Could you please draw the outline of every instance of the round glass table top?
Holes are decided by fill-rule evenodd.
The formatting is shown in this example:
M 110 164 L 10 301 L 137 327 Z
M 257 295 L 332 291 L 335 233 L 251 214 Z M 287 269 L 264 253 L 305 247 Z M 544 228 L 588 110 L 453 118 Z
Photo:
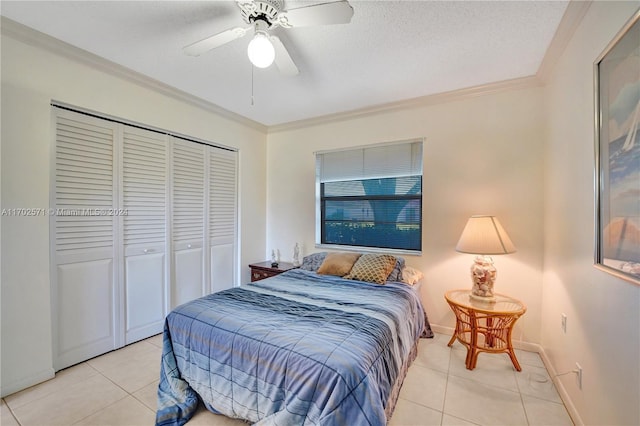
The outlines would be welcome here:
M 461 290 L 452 290 L 445 293 L 445 298 L 456 305 L 477 311 L 489 313 L 500 313 L 511 314 L 524 313 L 526 310 L 526 306 L 521 301 L 505 295 L 495 293 L 495 302 L 487 302 L 471 297 L 471 290 L 459 289 Z

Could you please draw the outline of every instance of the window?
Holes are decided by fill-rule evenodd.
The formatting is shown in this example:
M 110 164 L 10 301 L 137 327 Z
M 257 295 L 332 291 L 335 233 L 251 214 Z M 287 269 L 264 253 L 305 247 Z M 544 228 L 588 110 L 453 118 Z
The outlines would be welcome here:
M 422 140 L 375 145 L 354 149 L 321 152 L 316 154 L 316 186 L 317 196 L 316 243 L 320 245 L 332 245 L 391 249 L 414 252 L 421 250 L 422 198 Z

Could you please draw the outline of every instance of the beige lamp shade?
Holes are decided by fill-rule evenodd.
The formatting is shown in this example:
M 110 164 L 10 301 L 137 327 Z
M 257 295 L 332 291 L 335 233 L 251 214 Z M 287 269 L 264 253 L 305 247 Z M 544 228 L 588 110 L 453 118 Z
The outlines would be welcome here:
M 492 216 L 472 216 L 468 221 L 456 246 L 456 251 L 464 253 L 483 255 L 496 255 L 512 253 L 516 251 L 515 247 L 504 229 L 496 217 Z

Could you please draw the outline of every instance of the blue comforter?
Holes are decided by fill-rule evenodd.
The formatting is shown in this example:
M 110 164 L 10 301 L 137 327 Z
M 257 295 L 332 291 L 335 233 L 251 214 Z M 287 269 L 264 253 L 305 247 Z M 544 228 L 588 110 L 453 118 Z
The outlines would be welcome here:
M 248 285 L 215 293 L 180 306 L 169 314 L 165 323 L 160 383 L 158 393 L 157 425 L 182 425 L 195 413 L 200 399 L 213 412 L 263 425 L 386 425 L 385 408 L 392 388 L 408 355 L 428 324 L 418 297 L 413 289 L 401 283 L 389 283 L 384 286 L 320 275 L 302 270 L 292 270 L 277 276 Z

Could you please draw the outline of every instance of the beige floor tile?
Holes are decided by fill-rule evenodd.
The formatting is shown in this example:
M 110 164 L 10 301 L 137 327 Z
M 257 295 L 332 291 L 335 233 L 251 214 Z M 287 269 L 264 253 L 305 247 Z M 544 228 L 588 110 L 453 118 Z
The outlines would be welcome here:
M 440 425 L 442 416 L 441 412 L 401 398 L 399 398 L 392 417 L 389 422 L 389 426 L 411 426 L 418 425 L 423 426 Z
M 127 396 L 126 392 L 101 375 L 94 375 L 83 381 L 71 385 L 63 389 L 15 409 L 14 414 L 21 425 L 28 426 L 32 425 L 39 426 L 70 425 L 102 409 Z
M 161 348 L 162 348 L 163 342 L 163 334 L 159 334 L 146 339 L 145 341 Z
M 469 422 L 459 418 L 446 414 L 444 414 L 443 417 L 442 422 L 442 426 L 475 426 L 478 424 L 470 422 Z
M 445 337 L 442 335 L 437 335 L 432 339 L 420 339 L 418 350 L 418 354 L 414 362 L 416 364 L 425 367 L 444 372 L 448 372 L 451 355 L 452 350 L 439 340 Z
M 427 368 L 414 364 L 409 368 L 400 393 L 400 397 L 407 400 L 435 410 L 442 411 L 444 403 L 445 394 L 447 383 L 447 377 L 446 373 Z
M 0 405 L 0 425 L 5 426 L 19 426 L 19 424 L 11 412 L 9 408 L 5 403 L 3 399 Z
M 157 380 L 132 394 L 135 397 L 146 406 L 151 409 L 155 412 L 157 409 L 157 395 L 159 380 Z
M 89 416 L 74 424 L 74 425 L 91 426 L 146 426 L 153 425 L 155 421 L 155 412 L 151 410 L 132 396 L 128 396 L 101 410 Z
M 80 383 L 91 377 L 99 374 L 97 371 L 85 363 L 82 363 L 57 372 L 53 379 L 47 381 L 31 387 L 24 390 L 8 396 L 5 398 L 6 402 L 12 409 L 16 409 L 24 405 L 45 397 L 51 394 L 60 392 L 75 384 Z
M 517 375 L 517 381 L 520 392 L 524 395 L 527 395 L 557 403 L 563 403 L 554 385 L 552 380 L 547 371 L 544 367 L 537 367 L 526 365 L 522 365 L 523 371 Z
M 544 364 L 539 354 L 535 352 L 528 351 L 516 349 L 516 356 L 519 361 L 521 365 L 530 365 L 544 368 Z
M 493 426 L 506 425 L 512 426 L 527 425 L 527 421 L 520 394 L 494 386 L 490 383 L 483 383 L 454 376 L 449 376 L 447 385 L 444 412 L 455 417 L 474 423 Z
M 563 404 L 543 400 L 529 396 L 523 395 L 522 397 L 529 423 L 532 426 L 573 426 L 573 422 L 568 414 L 566 409 Z
M 119 350 L 88 361 L 89 364 L 98 370 L 106 377 L 128 392 L 133 393 L 158 380 L 160 373 L 161 353 L 161 349 L 154 345 L 145 341 L 143 341 Z
M 158 369 L 160 364 L 161 350 L 155 345 L 153 345 L 145 340 L 126 346 L 122 348 L 97 357 L 87 361 L 89 365 L 101 372 L 120 367 L 121 365 L 130 363 L 132 360 L 136 360 L 147 355 L 148 353 L 153 352 L 158 354 Z
M 489 383 L 493 386 L 498 387 L 512 391 L 518 392 L 518 385 L 516 379 L 516 375 L 521 373 L 516 371 L 507 354 L 496 354 L 480 353 L 476 367 L 472 370 L 468 370 L 465 365 L 466 351 L 452 351 L 449 374 L 483 383 Z

